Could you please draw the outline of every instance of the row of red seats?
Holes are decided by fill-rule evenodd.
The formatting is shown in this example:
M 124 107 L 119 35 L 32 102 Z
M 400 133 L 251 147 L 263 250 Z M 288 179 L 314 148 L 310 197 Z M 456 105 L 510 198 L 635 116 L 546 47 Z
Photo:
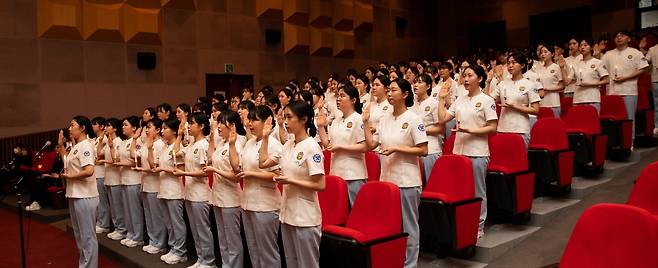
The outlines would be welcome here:
M 637 180 L 626 205 L 616 204 L 598 204 L 585 211 L 578 221 L 563 253 L 559 266 L 567 268 L 576 267 L 658 267 L 658 257 L 655 253 L 655 246 L 658 242 L 658 195 L 654 194 L 658 186 L 658 161 L 646 166 Z

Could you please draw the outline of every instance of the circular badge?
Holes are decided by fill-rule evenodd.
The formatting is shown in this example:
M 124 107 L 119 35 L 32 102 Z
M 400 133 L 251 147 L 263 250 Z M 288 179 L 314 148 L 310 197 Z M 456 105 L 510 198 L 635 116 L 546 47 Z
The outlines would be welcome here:
M 314 162 L 319 163 L 321 162 L 321 156 L 320 154 L 317 154 L 313 155 L 313 158 Z

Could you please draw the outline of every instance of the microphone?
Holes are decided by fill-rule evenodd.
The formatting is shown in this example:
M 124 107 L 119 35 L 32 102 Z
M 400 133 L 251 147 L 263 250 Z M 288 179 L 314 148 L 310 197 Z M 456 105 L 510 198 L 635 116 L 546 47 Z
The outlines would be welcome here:
M 37 157 L 41 156 L 41 155 L 45 149 L 51 145 L 52 144 L 51 141 L 47 140 L 49 141 L 46 141 L 45 143 L 36 154 L 35 156 Z

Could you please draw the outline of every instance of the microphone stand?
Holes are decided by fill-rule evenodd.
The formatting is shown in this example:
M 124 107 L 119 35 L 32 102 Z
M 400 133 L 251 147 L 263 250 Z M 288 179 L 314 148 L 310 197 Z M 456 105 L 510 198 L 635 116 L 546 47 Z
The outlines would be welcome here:
M 17 205 L 18 219 L 20 236 L 21 266 L 22 268 L 26 268 L 26 258 L 25 249 L 24 234 L 23 225 L 24 227 L 23 218 L 23 203 L 21 191 L 20 186 L 25 177 L 25 174 L 23 174 L 18 181 L 14 184 L 13 188 L 16 193 L 17 201 Z

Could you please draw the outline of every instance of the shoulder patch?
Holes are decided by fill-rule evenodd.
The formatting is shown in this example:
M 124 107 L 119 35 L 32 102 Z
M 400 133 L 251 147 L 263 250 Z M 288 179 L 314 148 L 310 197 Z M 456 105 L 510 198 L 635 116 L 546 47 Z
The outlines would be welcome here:
M 425 131 L 425 128 L 423 123 L 422 123 L 418 125 L 418 130 L 421 131 Z
M 388 110 L 388 106 L 385 106 L 381 109 L 384 111 Z
M 299 152 L 296 157 L 297 160 L 301 160 L 303 157 L 303 152 Z
M 476 108 L 479 108 L 483 105 L 482 104 L 481 102 L 477 102 L 475 105 Z
M 317 163 L 320 163 L 322 159 L 321 160 L 321 155 L 319 154 L 314 154 L 313 157 L 313 161 Z
M 426 112 L 429 112 L 430 110 L 430 106 L 426 106 L 425 109 Z
M 346 126 L 348 128 L 352 128 L 353 124 L 352 122 L 348 122 Z
M 88 151 L 86 151 L 82 154 L 86 157 L 89 157 L 90 156 L 90 152 Z
M 551 70 L 550 71 L 551 74 L 555 73 L 555 70 L 553 69 Z
M 520 88 L 519 86 L 519 91 L 524 91 L 525 89 L 524 85 L 523 87 L 522 85 Z
M 592 69 L 594 69 L 596 67 L 595 64 L 593 64 L 589 67 Z
M 497 105 L 493 104 L 491 105 L 491 109 L 495 111 L 496 110 L 496 106 Z
M 407 129 L 408 127 L 408 123 L 406 122 L 402 124 L 402 129 Z
M 632 59 L 634 57 L 631 55 L 626 56 L 629 58 L 627 59 Z

